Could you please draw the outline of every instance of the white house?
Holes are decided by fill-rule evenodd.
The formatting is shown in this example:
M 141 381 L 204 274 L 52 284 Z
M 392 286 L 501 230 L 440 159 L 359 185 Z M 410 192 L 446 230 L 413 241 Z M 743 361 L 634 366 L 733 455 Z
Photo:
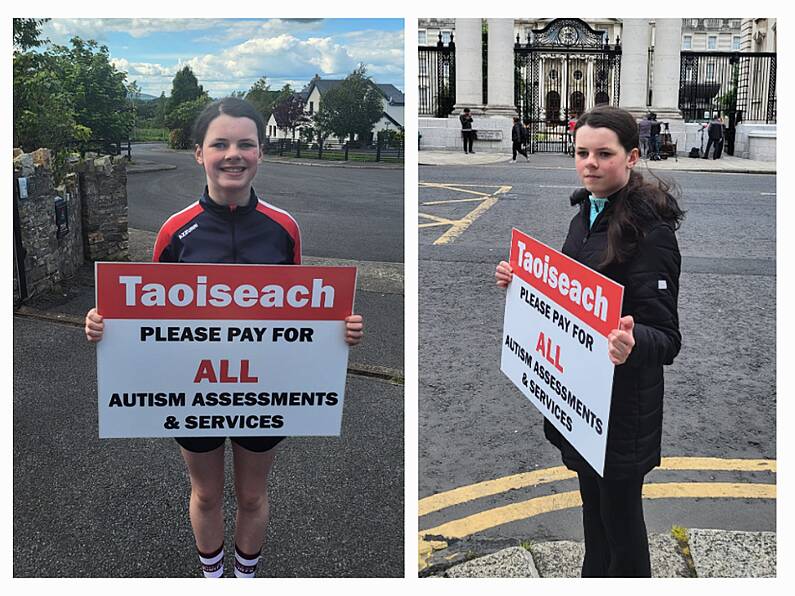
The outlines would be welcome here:
M 383 84 L 373 83 L 381 93 L 383 98 L 383 115 L 375 124 L 373 128 L 373 135 L 383 130 L 404 129 L 404 108 L 405 98 L 403 93 L 392 84 Z M 316 75 L 301 93 L 304 98 L 304 112 L 310 119 L 320 107 L 324 93 L 342 83 L 344 79 L 321 79 Z M 339 139 L 331 137 L 333 143 Z

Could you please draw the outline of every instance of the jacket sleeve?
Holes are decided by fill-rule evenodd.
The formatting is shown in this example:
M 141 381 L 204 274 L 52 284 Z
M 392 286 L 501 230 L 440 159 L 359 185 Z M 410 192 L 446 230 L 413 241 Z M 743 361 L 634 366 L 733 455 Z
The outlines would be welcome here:
M 166 231 L 166 226 L 164 225 L 160 230 L 157 236 L 153 252 L 152 262 L 160 262 L 173 263 L 178 262 L 177 254 L 175 254 L 172 235 Z
M 633 316 L 635 345 L 626 363 L 633 367 L 657 366 L 671 364 L 681 348 L 678 312 L 678 293 L 681 259 L 675 234 L 670 226 L 663 224 L 652 229 L 642 240 L 637 254 L 630 264 L 625 291 L 629 294 L 628 299 L 634 306 L 634 312 L 623 313 Z

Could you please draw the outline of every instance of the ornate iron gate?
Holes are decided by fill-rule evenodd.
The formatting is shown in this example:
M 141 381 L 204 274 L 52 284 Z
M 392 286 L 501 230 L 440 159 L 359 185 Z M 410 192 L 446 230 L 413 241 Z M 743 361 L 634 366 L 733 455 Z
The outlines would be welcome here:
M 533 30 L 523 45 L 517 35 L 514 51 L 515 63 L 515 105 L 530 132 L 529 149 L 533 152 L 571 152 L 572 146 L 568 128 L 569 121 L 595 105 L 604 104 L 619 105 L 621 47 L 618 37 L 614 45 L 610 45 L 606 31 L 595 30 L 580 19 L 564 18 L 554 20 L 541 29 Z
M 444 118 L 452 112 L 455 101 L 455 45 L 452 34 L 448 45 L 443 44 L 441 32 L 436 46 L 418 46 L 419 68 L 419 100 L 418 112 L 420 116 L 431 116 L 439 118 Z

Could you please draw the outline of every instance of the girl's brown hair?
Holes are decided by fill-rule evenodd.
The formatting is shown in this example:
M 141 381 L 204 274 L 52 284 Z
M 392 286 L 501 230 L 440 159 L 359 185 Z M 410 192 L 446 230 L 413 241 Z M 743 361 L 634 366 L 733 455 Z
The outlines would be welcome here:
M 647 182 L 641 173 L 633 169 L 630 173 L 628 184 L 614 199 L 610 201 L 612 210 L 608 225 L 608 239 L 606 252 L 600 267 L 604 267 L 614 262 L 619 263 L 627 261 L 635 252 L 640 241 L 655 222 L 662 221 L 678 229 L 684 216 L 684 211 L 679 207 L 677 197 L 680 193 L 674 184 L 666 181 L 649 172 L 656 179 L 655 183 Z M 574 128 L 575 144 L 577 130 L 583 126 L 587 125 L 593 128 L 607 128 L 615 132 L 621 145 L 628 153 L 639 146 L 639 134 L 637 122 L 629 112 L 613 106 L 600 105 L 581 115 Z

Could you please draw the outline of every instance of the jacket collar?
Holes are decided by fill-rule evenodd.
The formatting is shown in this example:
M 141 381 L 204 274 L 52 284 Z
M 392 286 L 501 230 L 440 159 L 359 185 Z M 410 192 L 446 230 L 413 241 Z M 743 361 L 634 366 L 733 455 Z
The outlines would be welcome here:
M 253 188 L 251 188 L 249 200 L 247 204 L 239 206 L 234 210 L 229 208 L 229 206 L 216 203 L 209 195 L 208 187 L 206 185 L 202 196 L 199 201 L 202 207 L 207 211 L 223 217 L 231 217 L 232 213 L 236 212 L 240 215 L 248 213 L 255 209 L 258 202 L 258 198 Z

